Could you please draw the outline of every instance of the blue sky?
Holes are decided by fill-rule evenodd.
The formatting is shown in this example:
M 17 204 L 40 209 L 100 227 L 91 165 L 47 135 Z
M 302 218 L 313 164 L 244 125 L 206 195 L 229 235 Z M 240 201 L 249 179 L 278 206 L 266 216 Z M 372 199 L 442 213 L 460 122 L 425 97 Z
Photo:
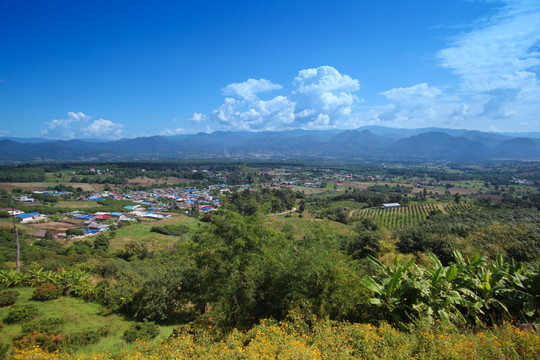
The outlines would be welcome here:
M 391 1 L 144 1 L 54 1 L 0 0 L 0 137 L 91 138 L 113 139 L 138 136 L 167 135 L 225 130 L 344 129 L 370 125 L 409 128 L 430 126 L 513 132 L 540 131 L 540 0 L 494 1 L 429 0 Z

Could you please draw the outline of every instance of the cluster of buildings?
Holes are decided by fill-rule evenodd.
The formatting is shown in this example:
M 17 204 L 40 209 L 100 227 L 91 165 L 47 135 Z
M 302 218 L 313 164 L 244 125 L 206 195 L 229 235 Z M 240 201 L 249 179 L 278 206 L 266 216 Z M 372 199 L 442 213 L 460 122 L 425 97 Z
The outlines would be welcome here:
M 222 189 L 222 186 L 212 186 L 206 190 L 200 190 L 193 188 L 176 188 L 156 189 L 149 191 L 133 191 L 129 193 L 111 192 L 94 193 L 86 199 L 89 201 L 95 201 L 111 197 L 117 200 L 127 200 L 136 204 L 132 206 L 126 206 L 125 209 L 130 211 L 137 216 L 143 216 L 143 212 L 146 211 L 145 215 L 158 211 L 167 211 L 173 208 L 183 209 L 187 211 L 195 207 L 199 210 L 205 212 L 213 210 L 219 207 L 220 201 L 210 194 L 211 190 Z
M 225 184 L 204 190 L 199 190 L 195 188 L 188 188 L 184 189 L 178 188 L 156 189 L 149 191 L 135 191 L 124 193 L 111 191 L 91 194 L 79 200 L 95 201 L 103 199 L 126 200 L 132 204 L 124 206 L 121 212 L 88 212 L 77 210 L 66 213 L 65 225 L 72 229 L 80 229 L 84 235 L 90 235 L 106 231 L 115 227 L 119 222 L 134 221 L 138 218 L 164 219 L 172 216 L 166 212 L 172 209 L 176 210 L 181 209 L 187 213 L 194 208 L 202 212 L 207 212 L 217 209 L 220 205 L 220 201 L 213 196 L 211 192 L 219 194 L 220 190 L 227 189 Z M 26 213 L 18 209 L 8 208 L 0 208 L 0 211 L 4 211 L 18 219 L 20 223 L 46 222 L 47 216 L 38 212 Z M 66 237 L 66 231 L 50 230 L 44 227 L 33 235 L 39 238 L 44 238 L 47 232 L 51 232 L 55 238 Z M 39 192 L 44 195 L 65 195 L 67 192 Z M 27 196 L 22 196 L 13 199 L 26 203 L 30 203 Z

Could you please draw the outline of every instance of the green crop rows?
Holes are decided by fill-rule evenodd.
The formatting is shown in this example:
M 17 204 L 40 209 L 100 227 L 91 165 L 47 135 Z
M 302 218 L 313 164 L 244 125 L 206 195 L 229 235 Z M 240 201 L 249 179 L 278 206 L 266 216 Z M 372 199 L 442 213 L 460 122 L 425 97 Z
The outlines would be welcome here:
M 395 208 L 381 209 L 383 208 L 369 208 L 360 210 L 354 213 L 356 218 L 368 218 L 382 226 L 388 228 L 393 228 L 405 226 L 414 226 L 426 219 L 430 212 L 438 210 L 448 214 L 463 212 L 468 212 L 472 211 L 476 208 L 475 205 L 469 204 L 465 204 L 451 203 L 442 205 L 442 204 L 427 203 L 425 204 L 416 204 Z

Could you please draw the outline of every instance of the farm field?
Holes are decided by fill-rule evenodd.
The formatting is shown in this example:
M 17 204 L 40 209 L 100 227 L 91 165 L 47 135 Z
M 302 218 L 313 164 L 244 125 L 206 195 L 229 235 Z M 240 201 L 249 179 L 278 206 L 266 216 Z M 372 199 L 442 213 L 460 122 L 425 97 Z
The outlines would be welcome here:
M 115 238 L 111 240 L 111 248 L 116 250 L 123 249 L 127 243 L 133 242 L 135 241 L 149 247 L 150 250 L 154 250 L 162 248 L 177 241 L 177 238 L 149 231 L 153 228 L 151 227 L 174 224 L 184 224 L 195 230 L 200 224 L 196 219 L 183 215 L 175 215 L 171 218 L 162 220 L 143 220 L 139 223 L 132 224 L 121 228 L 115 231 L 116 235 Z
M 53 188 L 59 185 L 71 186 L 75 188 L 79 187 L 84 191 L 89 191 L 94 192 L 103 190 L 105 186 L 104 184 L 73 183 L 69 182 L 0 182 L 0 189 L 10 192 L 14 189 L 21 189 L 24 191 L 44 191 L 49 188 Z
M 57 208 L 58 207 L 63 208 L 78 209 L 93 208 L 103 206 L 94 201 L 69 200 L 61 200 L 56 203 Z
M 438 210 L 448 214 L 470 212 L 475 210 L 476 206 L 469 204 L 439 203 L 428 203 L 424 204 L 415 204 L 394 208 L 383 209 L 379 208 L 372 208 L 357 210 L 352 213 L 352 217 L 367 218 L 386 228 L 397 228 L 405 226 L 414 226 L 426 219 L 430 212 Z

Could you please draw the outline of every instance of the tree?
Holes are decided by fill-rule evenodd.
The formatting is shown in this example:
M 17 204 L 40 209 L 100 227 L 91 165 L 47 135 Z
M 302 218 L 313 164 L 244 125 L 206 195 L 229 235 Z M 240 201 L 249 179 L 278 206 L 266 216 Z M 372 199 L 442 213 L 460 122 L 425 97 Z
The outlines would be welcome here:
M 99 234 L 94 240 L 94 249 L 97 250 L 102 249 L 100 250 L 107 251 L 109 248 L 109 237 L 103 234 Z
M 50 230 L 46 230 L 45 235 L 45 239 L 48 240 L 53 240 L 55 239 L 54 235 Z

